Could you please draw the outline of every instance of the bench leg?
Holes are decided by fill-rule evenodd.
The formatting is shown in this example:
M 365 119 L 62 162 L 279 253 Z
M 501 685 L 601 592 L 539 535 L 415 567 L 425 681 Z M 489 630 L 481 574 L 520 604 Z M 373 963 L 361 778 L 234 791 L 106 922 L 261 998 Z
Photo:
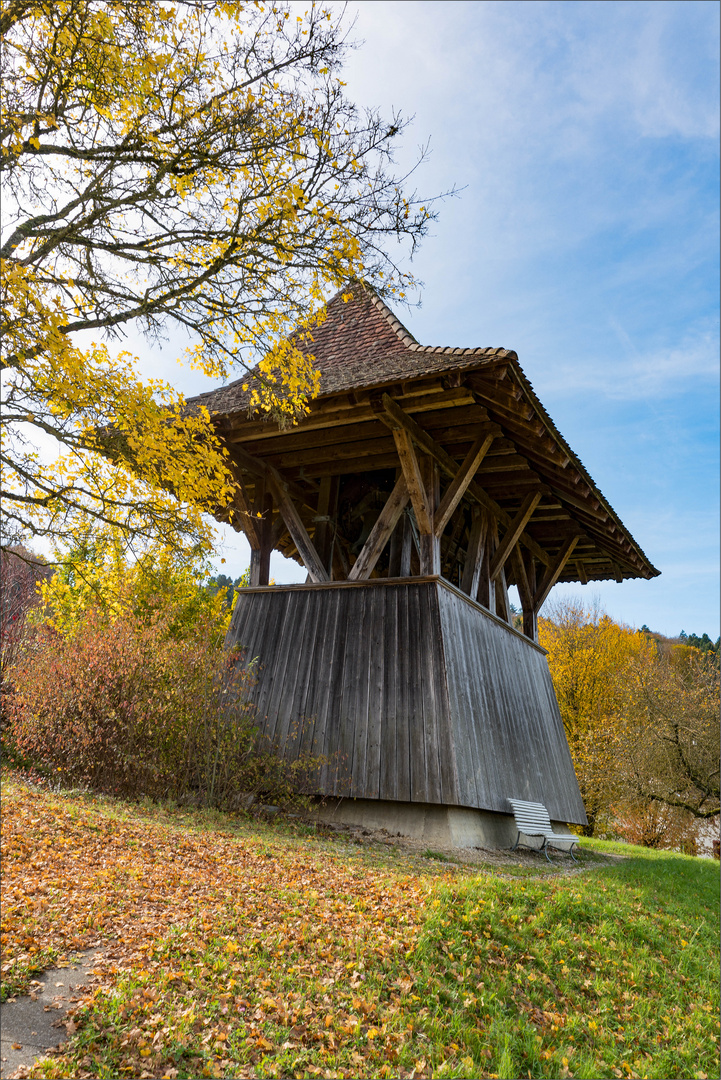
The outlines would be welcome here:
M 511 847 L 510 851 L 515 851 L 518 847 L 520 839 L 520 831 L 518 831 L 517 838 L 515 844 Z
M 569 850 L 569 853 L 571 857 L 574 862 L 578 863 L 580 861 L 574 856 L 573 849 L 574 845 L 573 844 Z
M 549 855 L 548 843 L 545 839 L 544 842 L 542 849 L 541 849 L 544 853 L 548 862 L 552 862 Z

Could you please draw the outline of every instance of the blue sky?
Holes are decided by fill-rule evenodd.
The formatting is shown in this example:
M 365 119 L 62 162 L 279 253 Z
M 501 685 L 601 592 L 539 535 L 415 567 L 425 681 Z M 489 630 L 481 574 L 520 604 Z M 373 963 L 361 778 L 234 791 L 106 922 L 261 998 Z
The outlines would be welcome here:
M 662 576 L 656 580 L 573 587 L 575 595 L 595 594 L 614 618 L 666 632 L 719 633 L 718 528 L 718 72 L 719 6 L 714 2 L 564 2 L 363 0 L 348 7 L 346 20 L 356 19 L 351 36 L 361 43 L 346 65 L 348 92 L 358 103 L 415 116 L 397 158 L 401 168 L 414 160 L 418 146 L 430 139 L 431 155 L 415 176 L 423 196 L 457 186 L 464 190 L 439 206 L 439 217 L 412 266 L 424 283 L 421 307 L 397 313 L 422 343 L 513 348 L 545 407 Z M 243 540 L 228 543 L 224 570 L 235 576 L 248 564 L 248 549 Z M 144 363 L 191 393 L 201 385 L 174 365 L 161 372 L 144 347 Z M 303 579 L 304 572 L 276 557 L 272 569 L 278 581 Z

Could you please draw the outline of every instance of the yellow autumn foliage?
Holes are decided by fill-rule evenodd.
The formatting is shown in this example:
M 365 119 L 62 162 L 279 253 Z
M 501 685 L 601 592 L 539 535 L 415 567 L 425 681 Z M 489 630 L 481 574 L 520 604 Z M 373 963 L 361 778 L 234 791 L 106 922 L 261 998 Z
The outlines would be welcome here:
M 547 651 L 552 680 L 591 829 L 600 811 L 608 807 L 619 794 L 622 777 L 618 759 L 631 715 L 632 688 L 639 666 L 653 662 L 656 646 L 643 634 L 616 622 L 596 606 L 584 604 L 581 600 L 566 600 L 547 606 L 545 617 L 539 618 L 539 642 Z
M 128 614 L 140 623 L 162 611 L 168 616 L 168 630 L 174 636 L 182 637 L 193 634 L 199 623 L 212 628 L 219 643 L 223 640 L 231 614 L 224 592 L 204 588 L 211 567 L 200 554 L 191 560 L 186 552 L 177 552 L 157 544 L 147 547 L 140 558 L 130 558 L 117 531 L 97 530 L 82 537 L 62 558 L 62 564 L 52 576 L 43 579 L 39 588 L 42 603 L 34 615 L 35 623 L 45 622 L 65 637 L 72 637 L 90 610 L 97 609 L 108 623 Z
M 2 241 L 3 505 L 6 544 L 49 535 L 72 545 L 90 521 L 165 547 L 207 546 L 211 535 L 200 511 L 228 504 L 233 487 L 206 413 L 189 414 L 170 386 L 140 379 L 132 356 L 110 351 L 107 340 L 135 328 L 156 338 L 170 328 L 191 335 L 185 361 L 220 379 L 238 370 L 247 374 L 248 406 L 292 424 L 319 386 L 311 355 L 299 348 L 318 322 L 328 293 L 360 279 L 385 292 L 402 292 L 412 281 L 385 252 L 386 240 L 406 237 L 413 247 L 433 216 L 388 168 L 393 140 L 405 122 L 361 113 L 346 99 L 338 72 L 344 49 L 337 15 L 315 4 L 296 18 L 287 5 L 216 0 L 171 5 L 120 0 L 32 0 L 2 5 L 1 162 L 5 227 Z

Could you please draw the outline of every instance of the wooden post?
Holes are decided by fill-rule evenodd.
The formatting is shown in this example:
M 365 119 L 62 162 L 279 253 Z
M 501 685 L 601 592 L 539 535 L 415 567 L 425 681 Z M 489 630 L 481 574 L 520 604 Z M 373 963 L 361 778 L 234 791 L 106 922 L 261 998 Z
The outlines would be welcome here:
M 256 478 L 255 493 L 252 510 L 252 526 L 257 542 L 257 546 L 251 546 L 251 553 L 249 583 L 251 587 L 255 587 L 269 584 L 269 571 L 270 555 L 272 548 L 272 497 L 266 493 L 265 481 L 261 478 Z
M 403 577 L 407 577 L 411 576 L 411 559 L 413 547 L 413 540 L 412 525 L 408 513 L 405 513 L 402 518 L 402 538 L 399 576 Z
M 262 516 L 265 491 L 265 481 L 261 478 L 256 478 L 255 489 L 255 496 L 252 508 L 252 526 L 258 545 L 251 545 L 251 553 L 249 583 L 251 587 L 256 587 L 262 584 L 261 579 L 261 570 L 263 527 Z
M 515 579 L 519 594 L 523 615 L 523 633 L 533 641 L 537 641 L 537 613 L 532 601 L 536 590 L 535 560 L 531 554 L 525 560 L 519 544 L 512 551 L 511 558 Z
M 261 540 L 260 585 L 267 586 L 270 580 L 270 560 L 273 549 L 272 538 L 272 496 L 268 493 L 265 500 L 263 528 Z
M 495 614 L 496 610 L 496 580 L 491 577 L 490 572 L 491 561 L 498 544 L 498 522 L 493 516 L 489 518 L 481 564 L 477 600 Z
M 330 563 L 333 534 L 333 520 L 336 514 L 339 485 L 339 477 L 323 477 L 320 482 L 314 541 L 319 558 L 330 573 L 331 567 Z
M 461 589 L 468 595 L 474 598 L 477 596 L 489 519 L 487 514 L 481 507 L 474 507 L 473 517 L 461 584 Z
M 424 490 L 426 494 L 426 504 L 429 510 L 430 530 L 426 531 L 419 526 L 420 556 L 420 575 L 440 575 L 441 570 L 440 549 L 440 534 L 434 529 L 434 519 L 435 509 L 438 504 L 440 483 L 438 466 L 432 458 L 427 455 L 423 454 L 419 463 Z
M 505 571 L 503 568 L 496 575 L 494 581 L 496 610 L 496 614 L 511 625 L 511 613 Z

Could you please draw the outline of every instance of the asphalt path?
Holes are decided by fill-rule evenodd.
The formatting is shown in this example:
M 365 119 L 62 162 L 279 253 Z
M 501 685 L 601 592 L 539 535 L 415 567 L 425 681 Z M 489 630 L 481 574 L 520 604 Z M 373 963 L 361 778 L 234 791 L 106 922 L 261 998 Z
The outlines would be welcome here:
M 56 1049 L 68 1038 L 67 1014 L 94 973 L 93 962 L 103 954 L 94 949 L 80 954 L 76 954 L 65 964 L 45 971 L 31 983 L 30 994 L 10 998 L 0 1006 L 0 1078 L 7 1080 L 16 1076 L 24 1076 L 35 1061 Z

